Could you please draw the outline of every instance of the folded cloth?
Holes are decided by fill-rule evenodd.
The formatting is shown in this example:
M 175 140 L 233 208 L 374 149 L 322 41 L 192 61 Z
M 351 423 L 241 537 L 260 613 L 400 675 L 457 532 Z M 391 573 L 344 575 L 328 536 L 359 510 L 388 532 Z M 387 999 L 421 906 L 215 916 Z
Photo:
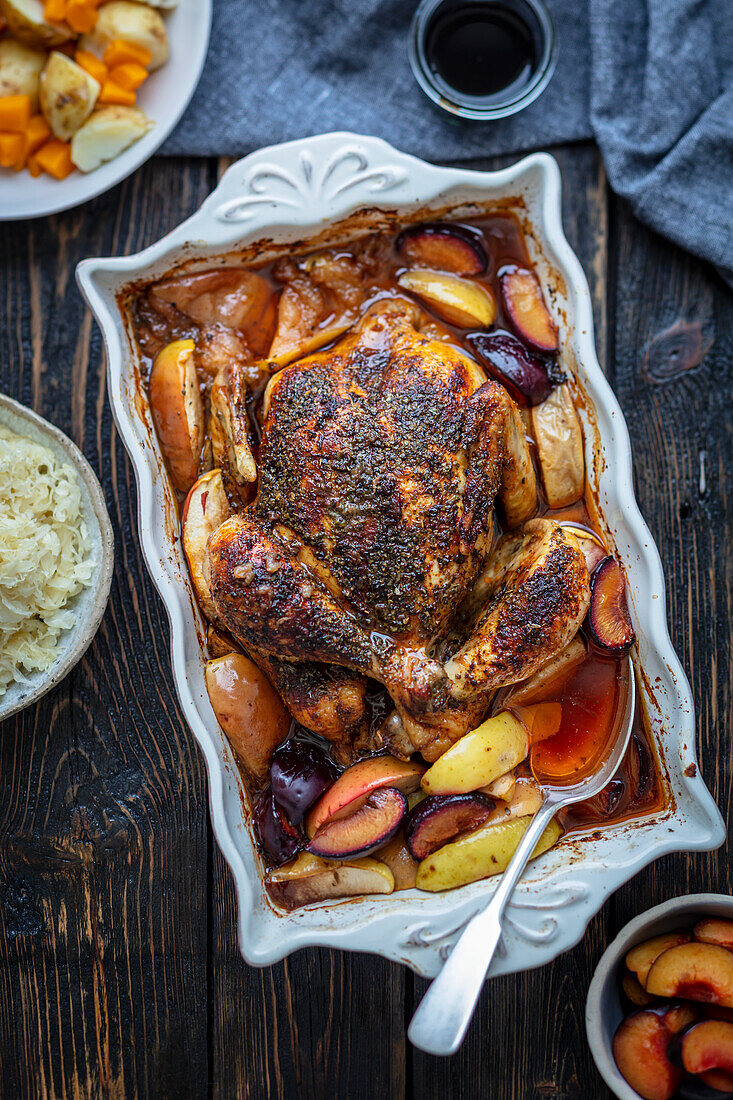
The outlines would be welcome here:
M 240 155 L 264 145 L 339 128 L 379 135 L 402 149 L 432 161 L 464 160 L 597 137 L 612 188 L 629 200 L 638 216 L 658 231 L 723 268 L 733 268 L 733 0 L 548 0 L 557 31 L 558 64 L 550 84 L 538 100 L 516 116 L 486 124 L 458 123 L 429 103 L 411 76 L 406 41 L 417 0 L 214 0 L 214 17 L 207 65 L 191 105 L 162 151 L 192 155 Z

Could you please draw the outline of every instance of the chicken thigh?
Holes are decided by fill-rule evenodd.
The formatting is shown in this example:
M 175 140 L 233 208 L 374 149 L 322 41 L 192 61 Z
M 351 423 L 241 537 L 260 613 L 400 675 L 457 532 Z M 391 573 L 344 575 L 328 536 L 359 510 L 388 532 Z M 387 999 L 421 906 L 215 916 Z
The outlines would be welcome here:
M 589 601 L 588 573 L 574 537 L 550 520 L 531 520 L 537 509 L 536 479 L 519 411 L 507 392 L 455 346 L 419 332 L 422 316 L 416 306 L 400 298 L 374 302 L 357 326 L 337 345 L 291 364 L 272 378 L 265 396 L 257 494 L 253 502 L 218 528 L 208 542 L 206 570 L 220 622 L 250 651 L 295 664 L 324 662 L 382 682 L 395 702 L 396 716 L 384 726 L 384 737 L 396 751 L 418 749 L 431 760 L 481 718 L 497 688 L 532 674 L 574 636 Z M 498 501 L 504 525 L 515 530 L 494 545 L 494 510 Z

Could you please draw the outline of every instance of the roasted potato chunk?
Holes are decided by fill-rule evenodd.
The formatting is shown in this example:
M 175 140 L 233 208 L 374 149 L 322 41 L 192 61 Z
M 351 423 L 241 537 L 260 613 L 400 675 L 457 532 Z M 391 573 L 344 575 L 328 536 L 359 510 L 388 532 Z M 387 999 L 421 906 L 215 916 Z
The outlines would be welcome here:
M 54 135 L 62 141 L 69 141 L 92 112 L 100 91 L 100 84 L 70 57 L 57 51 L 52 51 L 40 76 L 40 101 L 41 109 Z
M 101 57 L 108 45 L 118 39 L 133 43 L 150 51 L 152 57 L 149 67 L 150 72 L 160 67 L 167 61 L 169 54 L 169 43 L 164 23 L 159 13 L 147 3 L 132 2 L 134 0 L 112 0 L 99 8 L 98 18 L 94 30 L 82 36 L 79 47 Z
M 39 105 L 40 74 L 46 62 L 46 54 L 13 39 L 0 40 L 0 97 L 15 95 L 29 95 L 32 111 L 37 112 Z

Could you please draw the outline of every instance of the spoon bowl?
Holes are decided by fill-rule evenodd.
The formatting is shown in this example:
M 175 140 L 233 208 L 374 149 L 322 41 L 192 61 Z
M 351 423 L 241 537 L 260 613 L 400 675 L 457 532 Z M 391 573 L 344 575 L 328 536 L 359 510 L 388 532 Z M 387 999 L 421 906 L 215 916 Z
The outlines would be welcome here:
M 612 780 L 624 757 L 633 728 L 636 700 L 635 670 L 631 658 L 626 657 L 627 688 L 623 714 L 614 739 L 609 738 L 605 757 L 594 770 L 586 772 L 576 783 L 558 785 L 549 783 L 539 774 L 534 774 L 542 790 L 543 800 L 501 878 L 493 898 L 466 926 L 440 972 L 427 991 L 414 1015 L 408 1030 L 408 1036 L 413 1045 L 429 1053 L 444 1056 L 452 1054 L 459 1048 L 469 1025 L 489 967 L 501 937 L 501 921 L 505 907 L 547 825 L 560 809 L 595 796 Z

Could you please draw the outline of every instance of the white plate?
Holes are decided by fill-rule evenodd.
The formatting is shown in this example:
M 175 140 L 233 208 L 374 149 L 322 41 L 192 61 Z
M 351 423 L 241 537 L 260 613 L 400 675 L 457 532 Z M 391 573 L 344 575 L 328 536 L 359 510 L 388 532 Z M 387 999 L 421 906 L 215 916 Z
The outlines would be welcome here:
M 68 605 L 76 614 L 75 623 L 59 637 L 54 663 L 47 670 L 32 672 L 25 683 L 13 683 L 0 698 L 0 721 L 35 702 L 63 680 L 85 653 L 96 633 L 107 605 L 114 565 L 114 538 L 101 486 L 91 467 L 77 446 L 59 429 L 31 410 L 0 393 L 0 424 L 47 447 L 64 462 L 74 468 L 81 490 L 83 516 L 88 528 L 95 569 L 90 585 L 82 589 Z
M 496 884 L 491 879 L 438 895 L 413 891 L 313 905 L 287 915 L 271 905 L 261 879 L 259 859 L 243 806 L 240 777 L 206 695 L 200 637 L 201 627 L 180 546 L 174 503 L 145 402 L 139 400 L 137 352 L 116 298 L 133 280 L 158 278 L 177 264 L 202 268 L 230 252 L 229 263 L 272 255 L 278 246 L 319 236 L 322 244 L 449 208 L 465 217 L 494 201 L 510 202 L 524 223 L 528 246 L 549 296 L 561 333 L 564 365 L 573 370 L 595 407 L 596 430 L 591 412 L 583 413 L 589 467 L 605 512 L 609 536 L 627 570 L 645 698 L 672 795 L 668 808 L 652 816 L 569 838 L 531 864 L 508 909 L 504 923 L 504 954 L 494 959 L 491 975 L 540 966 L 576 943 L 607 896 L 653 859 L 673 850 L 708 850 L 722 843 L 725 833 L 721 817 L 696 768 L 693 704 L 688 683 L 667 634 L 663 577 L 659 556 L 633 496 L 630 444 L 620 408 L 598 364 L 593 341 L 591 301 L 586 279 L 561 230 L 560 179 L 557 163 L 547 154 L 533 154 L 514 166 L 494 173 L 438 168 L 401 153 L 379 139 L 338 132 L 264 149 L 233 165 L 198 212 L 162 240 L 136 256 L 82 261 L 77 270 L 78 282 L 103 331 L 107 351 L 109 396 L 117 425 L 134 464 L 139 490 L 139 531 L 145 559 L 170 617 L 173 672 L 181 706 L 207 761 L 211 815 L 217 840 L 234 876 L 239 904 L 239 939 L 244 957 L 254 965 L 268 964 L 307 944 L 373 952 L 405 963 L 422 975 L 435 975 L 462 926 L 492 894 Z
M 170 57 L 165 65 L 151 74 L 139 91 L 138 104 L 155 123 L 153 129 L 116 158 L 90 173 L 74 172 L 64 180 L 58 181 L 44 174 L 34 180 L 27 171 L 17 172 L 0 168 L 0 221 L 44 216 L 77 206 L 112 188 L 149 159 L 165 140 L 185 111 L 201 75 L 207 50 L 212 12 L 211 0 L 179 0 L 178 7 L 169 12 L 161 11 L 170 42 Z

